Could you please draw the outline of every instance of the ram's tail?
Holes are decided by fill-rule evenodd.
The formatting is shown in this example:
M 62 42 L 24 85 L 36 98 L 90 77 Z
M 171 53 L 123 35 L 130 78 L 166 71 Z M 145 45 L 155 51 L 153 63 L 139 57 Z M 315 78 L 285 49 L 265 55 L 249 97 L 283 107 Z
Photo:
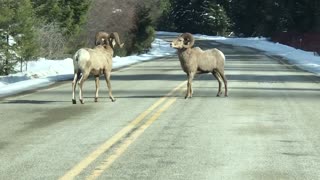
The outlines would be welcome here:
M 74 81 L 76 81 L 76 82 L 81 78 L 81 74 L 82 72 L 80 66 L 79 68 L 79 63 L 81 56 L 81 49 L 79 50 L 75 53 L 73 57 L 74 73 Z

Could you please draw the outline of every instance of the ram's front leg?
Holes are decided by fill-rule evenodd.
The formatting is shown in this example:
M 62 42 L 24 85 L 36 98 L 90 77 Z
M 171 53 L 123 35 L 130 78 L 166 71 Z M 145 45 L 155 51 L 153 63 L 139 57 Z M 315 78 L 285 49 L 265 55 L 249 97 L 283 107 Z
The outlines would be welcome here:
M 192 72 L 187 74 L 188 76 L 187 88 L 187 92 L 185 98 L 186 100 L 188 98 L 192 98 L 193 91 L 192 88 L 192 82 L 194 77 L 194 73 L 193 74 Z

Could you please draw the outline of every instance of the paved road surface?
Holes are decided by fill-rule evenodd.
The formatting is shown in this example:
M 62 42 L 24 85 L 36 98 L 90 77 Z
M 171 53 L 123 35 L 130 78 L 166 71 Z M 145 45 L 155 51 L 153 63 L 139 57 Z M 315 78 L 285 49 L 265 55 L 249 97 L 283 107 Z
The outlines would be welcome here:
M 197 76 L 194 82 L 194 94 L 192 99 L 187 100 L 183 98 L 186 90 L 185 75 L 181 70 L 177 57 L 173 56 L 139 64 L 116 71 L 112 75 L 113 94 L 118 100 L 113 104 L 107 97 L 105 82 L 101 82 L 100 98 L 98 103 L 93 103 L 94 89 L 94 82 L 92 78 L 85 83 L 85 105 L 71 105 L 71 81 L 59 83 L 55 86 L 0 100 L 0 179 L 131 179 L 146 180 L 155 179 L 160 180 L 177 179 L 182 180 L 199 179 L 320 179 L 320 79 L 310 73 L 304 72 L 288 64 L 283 60 L 271 57 L 252 49 L 222 45 L 211 41 L 199 41 L 197 45 L 205 48 L 213 46 L 218 47 L 226 54 L 227 60 L 226 71 L 230 89 L 229 98 L 216 97 L 218 83 L 209 74 Z

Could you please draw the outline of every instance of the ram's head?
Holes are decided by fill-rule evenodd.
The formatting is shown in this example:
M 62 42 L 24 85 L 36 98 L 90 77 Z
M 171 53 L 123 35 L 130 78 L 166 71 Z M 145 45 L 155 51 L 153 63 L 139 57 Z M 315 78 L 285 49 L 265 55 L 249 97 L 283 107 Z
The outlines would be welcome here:
M 170 45 L 171 45 L 171 47 L 178 49 L 191 48 L 194 44 L 195 41 L 193 36 L 191 35 L 193 34 L 188 33 L 185 33 L 181 34 L 181 35 L 176 38 L 178 39 L 173 40 Z
M 95 43 L 96 47 L 98 45 L 110 45 L 113 49 L 115 45 L 117 45 L 121 48 L 125 45 L 122 43 L 121 45 L 120 40 L 118 33 L 116 32 L 111 33 L 109 34 L 110 33 L 99 31 L 101 32 L 97 32 L 95 38 Z

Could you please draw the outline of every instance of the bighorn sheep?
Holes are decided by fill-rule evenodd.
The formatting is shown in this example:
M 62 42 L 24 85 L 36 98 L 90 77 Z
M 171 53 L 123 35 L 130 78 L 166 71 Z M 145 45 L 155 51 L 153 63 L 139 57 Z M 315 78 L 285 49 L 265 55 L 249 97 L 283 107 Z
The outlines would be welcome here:
M 193 93 L 192 86 L 192 81 L 195 74 L 207 73 L 211 72 L 218 81 L 219 83 L 219 87 L 217 96 L 219 96 L 223 93 L 221 92 L 222 80 L 225 87 L 225 96 L 228 96 L 227 80 L 224 71 L 225 56 L 221 51 L 215 48 L 203 51 L 198 47 L 192 48 L 195 41 L 193 36 L 189 33 L 183 33 L 176 39 L 171 42 L 171 47 L 177 49 L 178 55 L 182 69 L 188 75 L 187 92 L 185 98 L 191 98 Z
M 109 89 L 109 97 L 114 103 L 115 99 L 113 96 L 110 81 L 111 72 L 112 68 L 112 59 L 114 51 L 114 47 L 116 44 L 120 47 L 123 47 L 123 44 L 120 44 L 119 35 L 116 33 L 111 33 L 110 35 L 108 34 L 107 38 L 109 42 L 107 43 L 103 43 L 103 45 L 99 45 L 92 49 L 88 48 L 82 48 L 77 51 L 73 57 L 74 71 L 74 78 L 72 84 L 72 100 L 73 104 L 76 104 L 75 95 L 76 83 L 79 82 L 79 99 L 82 105 L 84 103 L 83 98 L 83 92 L 82 90 L 84 81 L 87 79 L 90 74 L 94 75 L 95 77 L 96 90 L 95 95 L 95 102 L 99 101 L 98 100 L 99 82 L 99 77 L 102 72 L 105 77 L 108 89 Z M 81 79 L 80 77 L 81 74 Z
M 112 45 L 113 48 L 112 42 L 113 43 L 115 42 L 113 41 L 120 42 L 118 33 L 116 32 L 114 32 L 109 35 L 109 33 L 101 31 L 100 31 L 96 33 L 95 38 L 95 43 L 96 47 L 98 45 L 104 45 L 104 44 L 108 45 Z M 124 44 L 118 44 L 120 48 L 122 48 Z
M 95 36 L 95 43 L 96 47 L 98 45 L 108 44 L 109 43 L 108 38 L 109 40 L 109 34 L 105 32 L 101 31 L 99 32 L 97 32 Z

